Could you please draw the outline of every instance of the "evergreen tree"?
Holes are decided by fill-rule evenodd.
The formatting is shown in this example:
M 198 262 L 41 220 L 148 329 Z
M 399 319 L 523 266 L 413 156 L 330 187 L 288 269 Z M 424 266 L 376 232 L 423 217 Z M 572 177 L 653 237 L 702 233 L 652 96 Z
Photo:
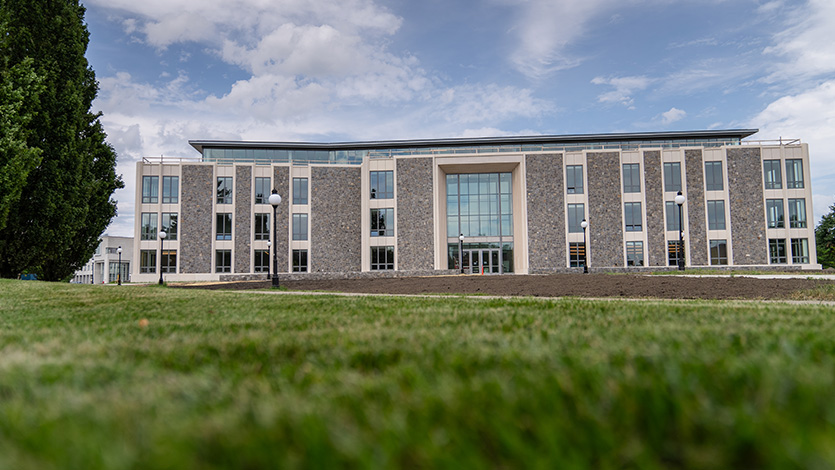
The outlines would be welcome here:
M 124 184 L 115 173 L 116 153 L 107 142 L 98 115 L 89 111 L 99 89 L 94 72 L 88 65 L 85 55 L 90 35 L 83 21 L 85 10 L 78 0 L 3 0 L 0 4 L 0 50 L 4 81 L 8 71 L 29 64 L 39 86 L 37 100 L 31 103 L 26 139 L 33 152 L 25 162 L 33 167 L 27 175 L 19 197 L 9 201 L 5 226 L 0 229 L 0 277 L 15 277 L 24 270 L 35 271 L 45 280 L 59 280 L 68 277 L 91 257 L 99 241 L 99 237 L 116 213 L 116 205 L 110 196 Z
M 817 255 L 818 262 L 824 268 L 835 267 L 835 203 L 830 208 L 830 212 L 822 218 L 820 224 L 816 227 L 815 232 Z

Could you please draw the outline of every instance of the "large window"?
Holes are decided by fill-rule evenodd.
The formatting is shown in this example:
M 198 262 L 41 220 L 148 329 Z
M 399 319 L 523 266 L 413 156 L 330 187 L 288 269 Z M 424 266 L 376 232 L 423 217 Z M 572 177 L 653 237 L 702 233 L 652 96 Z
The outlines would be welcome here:
M 141 213 L 141 240 L 156 240 L 158 231 L 158 213 Z
M 783 199 L 766 199 L 767 219 L 767 228 L 784 228 L 784 216 Z
M 308 250 L 304 249 L 293 249 L 292 252 L 292 272 L 308 272 Z
M 685 260 L 684 246 L 677 240 L 673 241 L 668 241 L 668 266 L 677 266 L 680 258 Z
M 178 213 L 162 213 L 161 230 L 166 232 L 166 240 L 174 241 L 178 239 Z
M 159 176 L 143 176 L 142 181 L 142 203 L 158 203 L 159 187 Z
M 215 272 L 220 273 L 226 273 L 231 272 L 231 261 L 232 259 L 231 250 L 216 250 L 215 265 Z
M 308 240 L 308 214 L 292 214 L 292 239 L 297 241 L 302 240 L 300 241 Z
M 232 240 L 232 213 L 218 213 L 216 216 L 216 240 Z
M 643 241 L 627 241 L 626 244 L 626 248 L 627 266 L 644 266 Z
M 271 193 L 270 186 L 270 177 L 256 177 L 254 186 L 255 196 L 255 204 L 267 204 L 269 203 L 268 199 Z
M 174 204 L 178 203 L 179 187 L 179 176 L 163 176 L 162 181 L 163 184 L 162 189 L 162 204 Z
M 308 178 L 293 178 L 293 204 L 302 205 L 308 204 Z
M 727 240 L 709 240 L 710 260 L 710 265 L 728 265 L 727 244 Z
M 809 256 L 808 243 L 808 239 L 804 238 L 802 239 L 791 239 L 792 263 L 799 264 L 808 264 L 810 261 Z
M 669 162 L 663 164 L 664 176 L 664 187 L 666 192 L 676 192 L 682 190 L 681 175 L 681 162 Z
M 176 250 L 165 250 L 161 252 L 161 271 L 164 273 L 175 273 L 177 264 L 177 254 Z
M 394 190 L 393 171 L 370 171 L 370 186 L 371 190 L 370 197 L 372 199 L 389 199 L 393 198 Z
M 217 177 L 217 197 L 216 204 L 231 204 L 232 200 L 233 188 L 232 177 Z
M 769 239 L 769 255 L 771 264 L 787 264 L 787 258 L 786 239 Z
M 624 211 L 625 231 L 642 231 L 642 217 L 641 202 L 628 202 L 624 204 Z
M 394 270 L 394 246 L 371 246 L 371 270 Z
M 782 189 L 781 160 L 763 160 L 764 174 L 764 179 L 765 189 Z
M 568 226 L 568 233 L 582 233 L 583 229 L 581 223 L 585 218 L 585 213 L 584 204 L 567 204 Z
M 569 243 L 569 267 L 581 267 L 585 266 L 585 244 L 572 242 L 573 243 Z
M 129 262 L 123 262 L 121 263 L 117 262 L 109 262 L 109 282 L 119 282 L 119 276 L 121 273 L 121 282 L 129 282 Z
M 156 273 L 156 250 L 140 250 L 140 273 Z
M 267 213 L 255 213 L 255 221 L 254 240 L 270 240 L 270 215 Z
M 258 273 L 269 272 L 270 254 L 269 250 L 255 250 L 254 255 L 254 272 Z
M 801 159 L 786 159 L 786 185 L 788 189 L 800 189 L 804 188 L 803 166 Z
M 623 164 L 623 193 L 630 193 L 641 192 L 640 164 Z
M 674 201 L 665 201 L 666 223 L 666 231 L 674 231 L 678 232 L 680 224 L 679 207 Z
M 788 207 L 790 228 L 807 228 L 807 221 L 805 203 L 805 198 L 799 198 L 795 199 L 791 198 L 788 201 Z
M 393 230 L 394 226 L 394 208 L 384 208 L 382 209 L 371 209 L 371 237 L 384 236 L 393 236 L 394 234 Z
M 568 194 L 583 194 L 584 190 L 583 165 L 568 165 L 566 168 L 566 189 Z
M 706 191 L 722 191 L 724 188 L 724 184 L 722 166 L 722 161 L 705 161 L 705 175 Z
M 460 233 L 467 237 L 496 237 L 513 235 L 512 214 L 511 173 L 486 173 L 484 174 L 454 174 L 446 176 L 447 192 L 447 236 L 457 238 Z
M 725 204 L 724 200 L 711 200 L 707 201 L 708 223 L 708 230 L 725 230 L 726 226 L 725 219 Z

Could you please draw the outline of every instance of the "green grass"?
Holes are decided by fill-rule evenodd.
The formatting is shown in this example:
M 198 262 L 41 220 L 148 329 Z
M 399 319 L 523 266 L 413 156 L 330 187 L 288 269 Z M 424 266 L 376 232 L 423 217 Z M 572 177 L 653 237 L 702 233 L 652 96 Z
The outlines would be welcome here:
M 0 469 L 101 468 L 113 469 L 282 468 L 484 468 L 833 468 L 835 461 L 835 315 L 832 308 L 768 303 L 545 300 L 521 299 L 348 297 L 257 294 L 130 286 L 94 286 L 0 281 Z

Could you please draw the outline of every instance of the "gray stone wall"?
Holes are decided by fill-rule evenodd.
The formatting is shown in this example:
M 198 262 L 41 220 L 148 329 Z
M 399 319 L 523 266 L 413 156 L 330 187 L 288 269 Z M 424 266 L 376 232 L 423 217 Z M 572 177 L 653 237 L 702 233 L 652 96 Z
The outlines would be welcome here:
M 648 245 L 645 251 L 645 266 L 666 266 L 668 261 L 665 235 L 666 227 L 663 183 L 662 178 L 661 151 L 647 151 L 643 153 L 644 178 L 646 203 L 647 235 Z
M 181 199 L 181 210 L 178 230 L 180 253 L 178 253 L 180 273 L 211 273 L 212 257 L 212 233 L 213 211 L 212 206 L 215 195 L 215 184 L 213 176 L 213 165 L 190 165 L 184 164 L 182 168 Z
M 252 167 L 248 166 L 237 166 L 235 176 L 235 210 L 233 223 L 235 236 L 234 273 L 249 273 L 251 270 L 251 260 L 250 251 L 252 234 L 251 236 L 252 180 Z
M 277 268 L 274 270 L 279 273 L 284 273 L 289 271 L 288 262 L 289 264 L 289 224 L 291 224 L 291 219 L 289 209 L 291 200 L 291 195 L 283 192 L 289 187 L 289 167 L 285 166 L 275 166 L 273 169 L 273 189 L 278 189 L 282 201 L 277 208 L 277 215 L 274 221 L 272 214 L 270 218 L 272 230 L 277 219 L 278 225 L 275 237 L 274 255 L 277 260 Z M 270 271 L 272 272 L 274 268 L 273 260 L 271 258 Z M 271 211 L 273 206 L 269 206 Z
M 529 272 L 554 272 L 567 267 L 566 242 L 564 168 L 562 154 L 538 154 L 526 156 L 526 170 L 529 266 Z
M 432 176 L 433 166 L 432 158 L 409 158 L 396 160 L 396 177 L 397 207 L 395 211 L 397 238 L 398 271 L 427 271 L 434 269 L 434 232 L 433 209 L 433 180 Z M 447 247 L 443 247 L 444 254 Z
M 309 233 L 310 243 L 309 263 L 311 272 L 332 272 L 361 271 L 362 226 L 361 221 L 361 167 L 352 168 L 336 167 L 312 167 L 311 172 L 311 209 Z
M 708 265 L 706 217 L 705 213 L 704 176 L 704 164 L 701 150 L 685 150 L 686 179 L 685 208 L 687 228 L 689 232 L 690 246 L 690 264 L 697 266 Z
M 768 260 L 764 205 L 762 197 L 763 191 L 763 178 L 761 158 L 761 150 L 758 146 L 745 148 L 727 149 L 728 178 L 731 183 L 729 187 L 729 206 L 732 235 L 733 259 L 734 264 L 746 265 L 753 264 L 767 264 Z
M 623 219 L 623 209 L 620 159 L 619 152 L 598 152 L 587 154 L 588 174 L 589 225 L 588 250 L 589 266 L 593 267 L 598 265 L 618 267 L 624 265 Z

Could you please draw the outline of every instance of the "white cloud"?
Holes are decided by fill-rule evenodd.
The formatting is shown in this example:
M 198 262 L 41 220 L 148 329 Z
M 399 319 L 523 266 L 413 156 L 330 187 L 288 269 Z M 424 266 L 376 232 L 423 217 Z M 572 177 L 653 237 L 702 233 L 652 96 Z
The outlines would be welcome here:
M 632 95 L 637 91 L 646 89 L 654 80 L 645 76 L 628 76 L 624 77 L 617 77 L 611 78 L 595 77 L 590 83 L 597 85 L 608 85 L 614 87 L 614 90 L 598 95 L 598 101 L 602 103 L 618 103 L 627 106 L 631 106 L 634 102 Z
M 770 82 L 789 79 L 793 80 L 813 78 L 831 74 L 835 71 L 835 14 L 835 3 L 831 0 L 809 0 L 807 2 L 797 6 L 789 14 L 792 25 L 774 35 L 775 44 L 764 49 L 764 54 L 784 58 L 785 62 L 775 64 L 775 69 L 766 80 Z M 781 5 L 774 5 L 775 9 Z
M 661 114 L 663 124 L 668 125 L 674 122 L 677 122 L 685 117 L 687 113 L 685 111 L 672 107 L 671 109 Z

